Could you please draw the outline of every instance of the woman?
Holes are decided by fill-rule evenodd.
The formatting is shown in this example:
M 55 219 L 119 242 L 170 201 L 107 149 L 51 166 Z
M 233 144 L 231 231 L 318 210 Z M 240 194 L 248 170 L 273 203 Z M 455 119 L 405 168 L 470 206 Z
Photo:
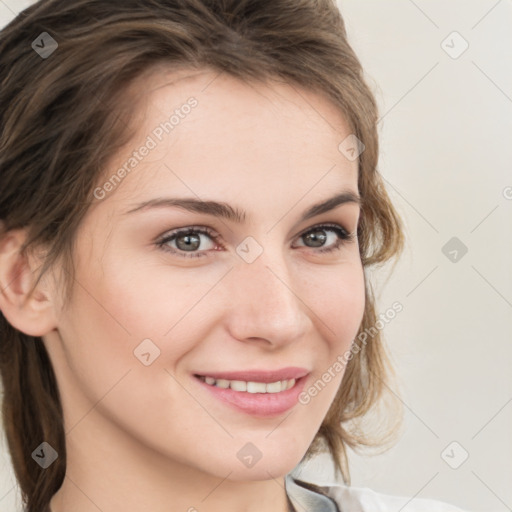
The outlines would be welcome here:
M 41 0 L 20 14 L 0 33 L 1 85 L 0 250 L 1 370 L 4 390 L 3 421 L 16 475 L 27 512 L 188 511 L 387 510 L 391 497 L 351 488 L 345 450 L 371 442 L 354 424 L 380 401 L 389 367 L 378 332 L 369 338 L 360 336 L 378 322 L 365 269 L 399 255 L 403 245 L 402 225 L 378 175 L 377 109 L 358 60 L 347 41 L 343 19 L 329 0 L 123 0 Z M 323 448 L 330 453 L 344 484 L 323 487 L 292 479 L 289 472 Z M 416 510 L 457 510 L 432 500 L 416 500 Z

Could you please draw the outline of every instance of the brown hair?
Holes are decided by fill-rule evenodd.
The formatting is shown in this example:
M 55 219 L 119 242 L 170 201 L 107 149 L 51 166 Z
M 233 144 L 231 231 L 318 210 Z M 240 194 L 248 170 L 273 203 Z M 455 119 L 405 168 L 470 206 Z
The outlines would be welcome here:
M 3 223 L 1 236 L 11 229 L 27 228 L 28 236 L 21 254 L 36 247 L 45 248 L 45 258 L 34 287 L 45 272 L 58 264 L 65 272 L 67 294 L 73 290 L 73 239 L 83 216 L 94 201 L 93 192 L 110 157 L 135 134 L 129 122 L 134 99 L 128 94 L 129 85 L 156 67 L 210 69 L 250 82 L 276 79 L 321 93 L 336 105 L 349 124 L 352 133 L 366 145 L 359 157 L 358 189 L 363 200 L 358 232 L 361 259 L 365 269 L 397 256 L 403 248 L 402 223 L 390 201 L 378 170 L 377 104 L 364 78 L 361 64 L 348 43 L 343 20 L 333 0 L 124 0 L 118 3 L 101 0 L 41 0 L 21 13 L 0 32 L 0 219 Z M 40 338 L 28 336 L 14 328 L 0 314 L 0 371 L 4 388 L 3 421 L 13 466 L 28 512 L 46 511 L 51 498 L 61 485 L 66 471 L 65 440 L 62 409 L 52 364 Z M 319 431 L 303 460 L 307 459 L 325 443 L 345 481 L 350 483 L 346 449 L 370 444 L 369 438 L 349 424 L 366 414 L 381 397 L 390 366 L 378 331 L 348 362 L 342 385 Z M 44 471 L 32 458 L 30 453 L 45 440 L 60 453 L 58 459 Z M 30 45 L 44 31 L 57 40 L 58 48 L 45 60 Z M 365 274 L 366 304 L 360 333 L 376 324 L 374 296 Z

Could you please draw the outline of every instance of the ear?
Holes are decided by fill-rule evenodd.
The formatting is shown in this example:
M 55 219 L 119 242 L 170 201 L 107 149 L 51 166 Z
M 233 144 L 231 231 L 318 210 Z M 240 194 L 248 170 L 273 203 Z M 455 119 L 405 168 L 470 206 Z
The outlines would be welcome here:
M 37 277 L 42 261 L 33 255 L 22 255 L 20 251 L 23 243 L 26 239 L 26 230 L 19 229 L 6 232 L 0 240 L 0 309 L 7 320 L 14 328 L 28 335 L 40 337 L 55 329 L 57 325 L 54 307 L 49 291 L 44 288 L 44 278 L 39 282 L 32 294 L 29 293 Z

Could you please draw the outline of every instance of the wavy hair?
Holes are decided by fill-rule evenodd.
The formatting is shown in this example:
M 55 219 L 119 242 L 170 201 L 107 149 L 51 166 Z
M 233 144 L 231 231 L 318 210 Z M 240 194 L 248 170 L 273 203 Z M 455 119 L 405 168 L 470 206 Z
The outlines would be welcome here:
M 0 236 L 13 229 L 26 228 L 28 235 L 20 253 L 43 247 L 46 253 L 33 287 L 49 269 L 57 265 L 66 270 L 65 291 L 71 294 L 73 285 L 73 247 L 77 228 L 93 201 L 93 193 L 111 156 L 136 133 L 130 121 L 134 103 L 128 87 L 159 66 L 170 68 L 210 69 L 249 82 L 275 79 L 323 94 L 344 115 L 352 133 L 366 145 L 359 157 L 358 189 L 363 201 L 358 228 L 359 250 L 365 273 L 366 306 L 359 333 L 373 327 L 377 321 L 374 297 L 365 270 L 400 255 L 404 242 L 401 220 L 391 202 L 378 169 L 378 106 L 363 74 L 361 64 L 348 42 L 344 21 L 334 0 L 125 0 L 113 3 L 102 0 L 40 0 L 19 14 L 0 33 Z M 0 313 L 0 371 L 3 387 L 3 424 L 15 474 L 27 512 L 47 511 L 51 499 L 63 482 L 66 470 L 66 448 L 61 401 L 52 365 L 41 339 L 16 330 Z M 350 483 L 346 449 L 371 444 L 369 435 L 353 425 L 378 403 L 392 372 L 379 331 L 348 362 L 340 389 L 302 461 L 326 447 L 345 482 Z M 60 457 L 46 470 L 33 462 L 31 453 L 44 439 L 58 451 Z M 58 48 L 47 58 L 42 58 L 30 44 L 45 31 L 58 42 Z

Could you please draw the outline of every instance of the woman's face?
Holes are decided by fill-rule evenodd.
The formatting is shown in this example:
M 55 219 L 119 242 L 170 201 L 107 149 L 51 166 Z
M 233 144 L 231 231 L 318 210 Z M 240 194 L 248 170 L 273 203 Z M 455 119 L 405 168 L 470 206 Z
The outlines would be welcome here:
M 56 372 L 63 403 L 68 444 L 96 443 L 102 432 L 109 432 L 112 457 L 120 447 L 135 446 L 133 457 L 157 456 L 167 463 L 234 480 L 261 480 L 290 472 L 306 452 L 334 398 L 345 371 L 337 361 L 349 350 L 363 317 L 364 283 L 357 239 L 343 240 L 343 232 L 356 234 L 360 210 L 356 201 L 336 202 L 311 212 L 312 206 L 344 193 L 357 196 L 357 161 L 338 148 L 351 132 L 334 106 L 321 96 L 287 85 L 247 85 L 227 76 L 206 72 L 156 75 L 138 86 L 144 101 L 139 112 L 138 137 L 114 156 L 94 194 L 93 203 L 78 232 L 76 247 L 76 281 L 70 302 L 56 304 L 57 328 L 43 337 Z M 295 378 L 287 392 L 277 382 Z M 175 200 L 190 202 L 180 207 Z

